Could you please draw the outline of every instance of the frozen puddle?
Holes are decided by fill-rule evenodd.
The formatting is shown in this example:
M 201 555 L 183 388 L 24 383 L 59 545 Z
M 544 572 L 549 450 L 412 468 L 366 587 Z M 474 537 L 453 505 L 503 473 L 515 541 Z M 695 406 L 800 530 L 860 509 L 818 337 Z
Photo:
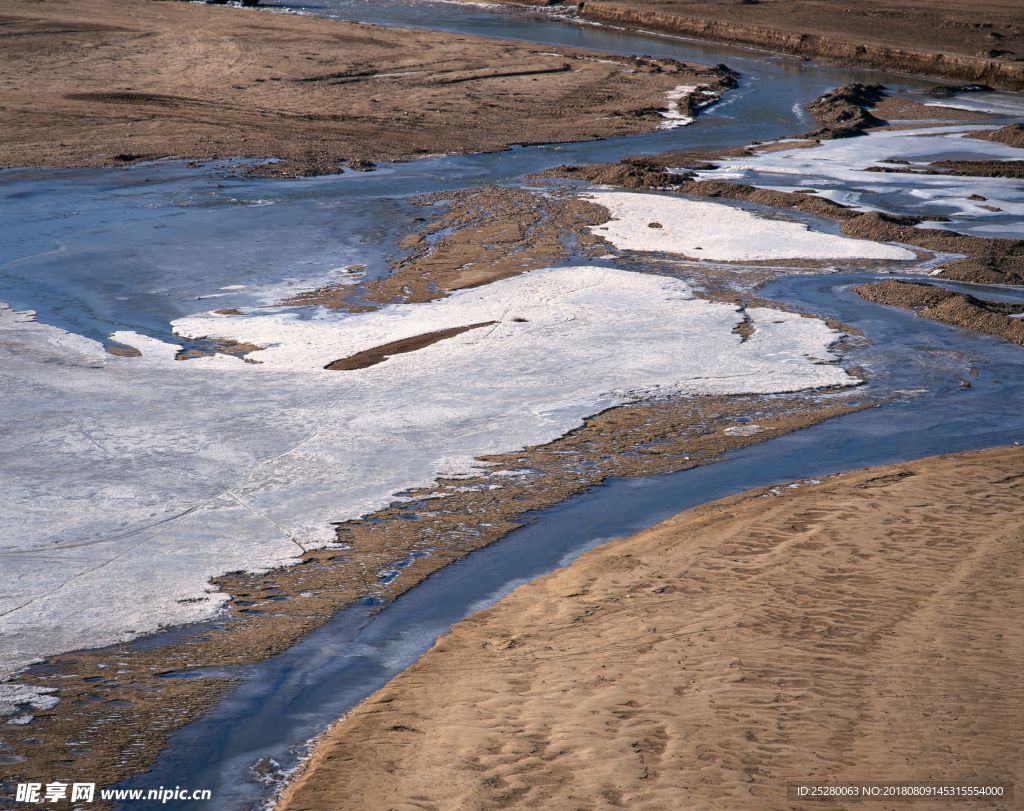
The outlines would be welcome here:
M 1021 219 L 1024 214 L 1024 187 L 1019 180 L 915 173 L 913 169 L 921 169 L 938 160 L 1024 160 L 1024 151 L 1001 143 L 967 137 L 971 132 L 998 129 L 993 126 L 959 125 L 906 130 L 881 130 L 854 138 L 825 141 L 814 147 L 765 152 L 751 157 L 716 159 L 717 169 L 697 172 L 699 179 L 737 182 L 786 191 L 813 191 L 820 196 L 864 210 L 878 210 L 890 213 L 949 217 L 954 221 L 946 226 L 935 222 L 928 227 L 948 227 L 963 232 L 985 236 L 1024 237 Z
M 608 209 L 613 218 L 609 223 L 589 228 L 592 232 L 603 237 L 619 249 L 676 253 L 690 258 L 722 261 L 745 261 L 795 259 L 856 259 L 914 260 L 917 254 L 901 247 L 810 230 L 804 223 L 765 218 L 734 206 L 653 194 L 602 191 L 588 194 L 588 198 Z
M 426 304 L 394 306 L 356 316 L 325 311 L 310 319 L 287 309 L 256 316 L 195 316 L 174 323 L 179 335 L 229 338 L 266 347 L 247 356 L 259 364 L 223 355 L 176 362 L 173 345 L 123 332 L 117 338 L 142 350 L 140 358 L 113 357 L 95 341 L 61 331 L 6 308 L 0 310 L 0 429 L 5 463 L 0 470 L 2 547 L 6 586 L 0 598 L 0 679 L 50 653 L 105 644 L 213 615 L 224 597 L 209 592 L 209 577 L 237 569 L 257 570 L 286 564 L 306 548 L 334 541 L 330 522 L 354 518 L 384 507 L 405 489 L 428 485 L 438 474 L 467 473 L 478 455 L 507 452 L 553 440 L 607 407 L 657 395 L 770 393 L 855 384 L 828 350 L 839 334 L 819 321 L 769 309 L 747 310 L 756 332 L 744 342 L 732 330 L 743 318 L 734 306 L 696 299 L 681 280 L 594 267 L 540 270 Z M 358 370 L 327 371 L 325 364 L 409 336 L 489 321 L 495 322 Z

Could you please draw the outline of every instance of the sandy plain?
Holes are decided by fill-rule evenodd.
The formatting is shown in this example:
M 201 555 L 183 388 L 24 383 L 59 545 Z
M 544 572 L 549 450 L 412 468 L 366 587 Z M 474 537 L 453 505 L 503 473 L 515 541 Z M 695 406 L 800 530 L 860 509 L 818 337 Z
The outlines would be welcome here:
M 279 806 L 284 809 L 715 808 L 723 809 L 807 807 L 786 799 L 787 781 L 900 780 L 1020 782 L 1023 680 L 1017 664 L 1024 647 L 1024 599 L 1021 591 L 1024 449 L 1012 447 L 962 455 L 939 457 L 754 491 L 687 511 L 645 532 L 591 551 L 570 566 L 521 587 L 493 607 L 460 623 L 416 664 L 334 726 Z
M 99 0 L 85 4 L 64 0 L 28 3 L 0 1 L 0 166 L 81 166 L 116 165 L 163 157 L 209 160 L 239 156 L 277 158 L 281 161 L 262 168 L 263 174 L 321 174 L 337 172 L 341 162 L 365 170 L 375 161 L 409 159 L 430 154 L 496 150 L 515 143 L 574 141 L 651 131 L 661 123 L 667 93 L 678 85 L 718 84 L 722 74 L 715 69 L 647 58 L 597 59 L 592 54 L 410 29 L 394 29 L 260 10 L 149 0 Z

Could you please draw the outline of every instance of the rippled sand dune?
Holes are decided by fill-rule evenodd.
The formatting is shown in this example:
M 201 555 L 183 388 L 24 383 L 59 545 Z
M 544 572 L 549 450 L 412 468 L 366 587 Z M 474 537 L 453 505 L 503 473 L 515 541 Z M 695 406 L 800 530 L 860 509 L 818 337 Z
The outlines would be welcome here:
M 338 724 L 321 744 L 305 774 L 285 796 L 285 809 L 526 808 L 785 808 L 787 781 L 908 780 L 1022 781 L 1020 654 L 1024 651 L 1024 593 L 1021 589 L 1024 449 L 1012 448 L 928 459 L 743 494 L 684 513 L 647 531 L 589 552 L 569 567 L 522 587 L 493 607 L 459 624 L 417 664 Z

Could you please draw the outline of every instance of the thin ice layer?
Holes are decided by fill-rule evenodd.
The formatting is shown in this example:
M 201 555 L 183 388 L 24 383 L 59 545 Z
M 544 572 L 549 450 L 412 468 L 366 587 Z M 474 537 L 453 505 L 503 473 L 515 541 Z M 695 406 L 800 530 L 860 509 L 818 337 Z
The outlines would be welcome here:
M 764 152 L 756 155 L 716 160 L 717 169 L 697 172 L 700 180 L 723 180 L 788 191 L 815 191 L 820 196 L 861 209 L 922 216 L 937 215 L 954 219 L 946 228 L 980 235 L 1024 237 L 1024 187 L 1019 180 L 917 173 L 913 170 L 927 169 L 930 163 L 942 160 L 1024 160 L 1024 151 L 998 142 L 966 137 L 972 132 L 997 128 L 974 125 L 959 125 L 950 127 L 874 131 L 860 137 L 820 142 L 817 146 Z
M 223 598 L 208 591 L 210 576 L 237 569 L 259 570 L 288 563 L 306 547 L 331 543 L 330 522 L 354 518 L 383 507 L 405 488 L 429 484 L 439 472 L 466 472 L 478 455 L 505 452 L 554 440 L 597 411 L 653 395 L 776 392 L 854 383 L 827 350 L 838 334 L 819 321 L 773 310 L 752 310 L 755 333 L 744 343 L 732 330 L 743 318 L 732 305 L 697 300 L 679 280 L 594 267 L 541 270 L 427 304 L 398 306 L 355 316 L 326 312 L 314 319 L 283 311 L 254 316 L 202 316 L 177 323 L 180 334 L 220 336 L 268 347 L 249 356 L 259 364 L 226 357 L 173 361 L 171 346 L 125 333 L 118 340 L 139 345 L 142 357 L 114 358 L 92 342 L 0 309 L 0 434 L 5 462 L 0 471 L 0 559 L 8 576 L 0 604 L 0 674 L 10 673 L 49 653 L 103 644 L 212 615 Z M 486 321 L 497 321 L 363 369 L 335 373 L 321 368 L 330 361 L 410 336 Z

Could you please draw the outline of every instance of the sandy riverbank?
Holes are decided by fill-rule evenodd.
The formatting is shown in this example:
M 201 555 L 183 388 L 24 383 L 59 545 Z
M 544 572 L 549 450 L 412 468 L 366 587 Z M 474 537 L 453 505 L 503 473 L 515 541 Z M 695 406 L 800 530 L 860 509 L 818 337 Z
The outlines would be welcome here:
M 585 0 L 579 4 L 581 16 L 590 20 L 669 32 L 687 36 L 765 48 L 800 56 L 968 82 L 982 82 L 1001 89 L 1024 90 L 1024 15 L 1016 0 L 912 0 L 896 3 L 879 0 L 863 0 L 855 5 L 834 3 L 829 0 L 655 0 Z
M 0 166 L 67 166 L 122 165 L 133 160 L 171 156 L 201 160 L 240 156 L 281 158 L 282 164 L 263 170 L 272 174 L 323 174 L 337 171 L 340 163 L 408 159 L 430 154 L 494 150 L 515 143 L 576 141 L 651 131 L 662 123 L 667 93 L 679 85 L 719 84 L 715 69 L 660 60 L 595 58 L 587 53 L 417 30 L 393 29 L 266 11 L 147 0 L 99 0 L 85 4 L 62 0 L 29 4 L 0 0 Z
M 1016 447 L 912 462 L 744 494 L 684 513 L 650 530 L 588 553 L 569 567 L 522 587 L 501 602 L 459 624 L 416 664 L 333 728 L 280 806 L 288 811 L 355 808 L 785 808 L 787 780 L 949 780 L 1018 782 L 1024 777 L 1019 736 L 1024 685 L 1018 664 L 1024 645 L 1024 601 L 1020 587 L 1024 450 Z

